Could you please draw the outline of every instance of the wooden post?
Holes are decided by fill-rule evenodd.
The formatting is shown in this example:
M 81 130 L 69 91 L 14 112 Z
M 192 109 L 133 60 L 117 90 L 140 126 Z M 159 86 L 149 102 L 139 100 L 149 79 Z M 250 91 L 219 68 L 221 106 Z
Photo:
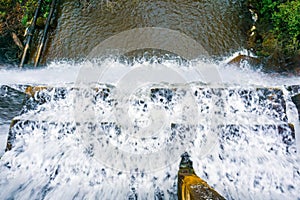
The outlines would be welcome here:
M 38 51 L 34 62 L 34 66 L 37 67 L 38 64 L 40 59 L 41 53 L 45 44 L 45 43 L 47 36 L 48 29 L 50 24 L 53 13 L 55 8 L 56 0 L 52 0 L 51 6 L 48 17 L 47 18 L 47 19 L 45 27 L 42 38 L 38 47 Z
M 35 11 L 34 17 L 29 29 L 25 47 L 23 53 L 22 58 L 20 64 L 20 66 L 18 67 L 22 68 L 24 64 L 26 58 L 27 52 L 29 48 L 31 40 L 32 39 L 35 28 L 36 23 L 38 16 L 39 12 L 42 2 L 42 0 L 39 0 L 38 3 L 38 5 Z

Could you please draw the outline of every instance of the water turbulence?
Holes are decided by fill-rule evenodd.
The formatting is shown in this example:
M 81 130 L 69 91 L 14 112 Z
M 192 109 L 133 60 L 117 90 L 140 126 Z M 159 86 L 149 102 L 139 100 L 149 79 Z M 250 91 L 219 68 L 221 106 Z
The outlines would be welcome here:
M 299 149 L 300 129 L 297 109 L 291 98 L 300 94 L 299 78 L 265 74 L 251 69 L 246 62 L 239 68 L 203 58 L 203 55 L 222 55 L 229 49 L 239 49 L 245 39 L 239 26 L 241 12 L 235 13 L 235 1 L 192 1 L 172 2 L 158 1 L 154 2 L 126 1 L 119 4 L 109 1 L 104 5 L 65 0 L 61 9 L 62 14 L 58 21 L 57 34 L 50 39 L 52 43 L 45 55 L 50 59 L 70 58 L 77 62 L 53 62 L 41 69 L 12 70 L 1 68 L 0 73 L 0 134 L 4 141 L 1 149 L 0 172 L 0 197 L 6 199 L 177 199 L 177 184 L 180 156 L 186 152 L 190 155 L 196 173 L 227 199 L 299 199 L 300 172 L 299 167 Z M 99 53 L 108 57 L 78 62 L 79 58 L 95 58 Z M 145 48 L 160 50 L 160 52 L 144 53 Z M 123 56 L 109 57 L 116 50 Z M 172 52 L 185 58 L 175 57 Z
M 231 67 L 200 61 L 181 63 L 166 60 L 161 63 L 147 61 L 128 63 L 123 60 L 108 59 L 100 63 L 84 62 L 75 64 L 67 63 L 53 63 L 47 67 L 51 76 L 57 77 L 50 85 L 36 84 L 34 78 L 44 73 L 43 69 L 34 71 L 28 80 L 21 80 L 19 84 L 1 85 L 1 101 L 6 98 L 12 98 L 12 103 L 18 102 L 20 113 L 5 111 L 13 119 L 8 136 L 8 150 L 2 155 L 0 177 L 1 197 L 10 198 L 60 199 L 65 198 L 130 199 L 177 199 L 177 174 L 181 154 L 187 152 L 191 155 L 196 173 L 206 181 L 227 199 L 279 199 L 284 198 L 295 199 L 299 198 L 298 187 L 300 178 L 296 139 L 299 138 L 299 123 L 295 106 L 290 97 L 300 93 L 300 87 L 295 85 L 297 78 L 286 79 L 282 77 L 268 79 L 258 72 L 251 71 L 261 78 L 261 83 L 249 84 L 245 78 L 229 83 L 225 74 L 239 73 L 242 77 L 245 71 Z M 112 70 L 105 74 L 106 82 L 95 82 L 92 78 L 88 85 L 82 83 L 81 78 L 60 79 L 59 75 L 63 71 L 68 71 L 71 65 L 78 74 L 83 73 L 82 68 L 94 70 L 108 65 Z M 148 69 L 160 69 L 161 65 L 180 74 L 174 82 L 168 81 L 152 84 L 153 77 L 136 86 L 141 80 L 132 78 L 129 74 L 134 72 L 134 77 Z M 224 76 L 221 82 L 208 82 L 198 77 L 196 82 L 191 66 L 210 66 L 215 65 Z M 14 71 L 18 78 L 31 71 Z M 3 123 L 0 128 L 8 129 L 9 124 Z M 5 76 L 8 70 L 1 70 L 0 76 Z M 124 78 L 116 80 L 116 74 Z M 171 75 L 173 80 L 177 75 Z M 294 85 L 290 87 L 283 84 Z

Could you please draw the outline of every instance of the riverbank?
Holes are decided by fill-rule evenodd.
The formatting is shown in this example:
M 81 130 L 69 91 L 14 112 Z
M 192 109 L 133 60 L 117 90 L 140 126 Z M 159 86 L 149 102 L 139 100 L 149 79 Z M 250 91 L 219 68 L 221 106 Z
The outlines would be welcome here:
M 259 57 L 264 67 L 265 71 L 284 73 L 300 74 L 300 1 L 296 0 L 289 1 L 283 0 L 285 1 L 252 0 L 248 0 L 248 8 L 252 15 L 253 25 L 249 33 L 248 45 L 247 48 Z
M 0 64 L 5 64 L 18 65 L 20 61 L 23 51 L 26 38 L 26 31 L 30 25 L 36 8 L 39 0 L 0 0 Z M 46 19 L 49 13 L 50 5 L 50 0 L 44 0 L 41 7 L 37 21 L 36 25 L 36 29 L 41 30 L 44 28 Z

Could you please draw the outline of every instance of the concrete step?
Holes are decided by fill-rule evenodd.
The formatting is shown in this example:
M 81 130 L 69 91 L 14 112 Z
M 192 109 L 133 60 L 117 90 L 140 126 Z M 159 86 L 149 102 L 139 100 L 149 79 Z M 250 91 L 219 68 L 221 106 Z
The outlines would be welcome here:
M 209 130 L 216 133 L 224 139 L 236 139 L 241 135 L 250 132 L 265 132 L 274 134 L 281 138 L 282 142 L 287 145 L 295 145 L 295 129 L 293 124 L 289 123 L 289 117 L 287 113 L 286 99 L 288 99 L 282 88 L 271 88 L 251 87 L 243 88 L 231 86 L 227 88 L 209 87 L 197 84 L 190 84 L 187 86 L 169 86 L 163 87 L 153 86 L 140 93 L 134 94 L 129 99 L 129 106 L 137 117 L 148 114 L 150 105 L 156 105 L 165 114 L 167 119 L 166 126 L 173 130 L 184 130 L 188 128 L 197 127 L 197 131 L 205 131 Z M 96 122 L 111 128 L 115 127 L 115 132 L 121 133 L 123 124 L 119 124 L 118 120 L 112 117 L 115 110 L 120 104 L 116 94 L 116 90 L 115 86 L 103 84 L 92 88 L 87 88 L 36 86 L 20 86 L 19 89 L 26 95 L 20 117 L 15 118 L 12 122 L 8 138 L 7 150 L 11 149 L 16 136 L 24 134 L 31 128 L 44 128 L 48 126 L 61 126 L 66 133 L 71 133 L 75 131 L 77 126 L 79 126 L 82 120 L 92 124 Z M 184 98 L 190 94 L 192 96 L 193 104 L 197 118 L 191 121 L 185 121 L 181 119 L 181 115 L 189 114 L 190 110 L 186 113 L 179 112 Z M 74 101 L 78 99 L 88 99 L 84 108 L 75 107 L 83 118 L 72 116 L 73 112 L 67 113 L 74 108 Z M 108 116 L 108 118 L 99 120 L 98 117 L 89 122 L 86 113 L 92 112 L 92 117 L 97 117 Z M 142 124 L 147 120 L 147 116 L 140 120 Z M 297 90 L 294 85 L 291 90 Z M 65 115 L 64 120 L 60 117 Z
M 288 122 L 288 117 L 286 111 L 286 97 L 281 88 L 236 88 L 232 87 L 226 88 L 215 88 L 192 86 L 187 87 L 174 88 L 164 88 L 160 87 L 154 88 L 150 88 L 146 93 L 146 99 L 144 100 L 145 97 L 135 97 L 131 99 L 136 104 L 141 104 L 154 103 L 160 105 L 167 110 L 176 107 L 176 104 L 180 104 L 182 99 L 186 96 L 190 94 L 194 100 L 200 115 L 211 114 L 215 114 L 222 118 L 229 118 L 228 115 L 236 115 L 263 116 L 270 119 L 284 122 Z M 90 90 L 86 89 L 73 88 L 36 86 L 32 87 L 30 86 L 26 88 L 25 92 L 28 96 L 30 101 L 27 105 L 28 109 L 31 109 L 37 105 L 66 98 L 67 95 L 75 91 L 79 93 L 81 92 L 80 96 L 85 95 L 85 98 L 93 98 L 91 103 L 104 102 L 104 101 L 112 103 L 117 100 L 114 86 L 104 85 L 102 87 L 94 88 Z M 115 104 L 111 104 L 112 108 Z
M 251 125 L 227 124 L 219 125 L 213 128 L 212 128 L 206 124 L 200 124 L 196 125 L 192 124 L 185 124 L 171 123 L 165 127 L 164 137 L 168 138 L 169 143 L 176 137 L 182 140 L 188 140 L 190 139 L 185 137 L 197 137 L 204 140 L 211 136 L 215 139 L 220 140 L 235 142 L 242 140 L 249 136 L 257 134 L 262 134 L 266 136 L 271 135 L 280 139 L 277 141 L 280 142 L 288 147 L 295 147 L 296 145 L 295 130 L 293 125 L 287 123 L 277 124 Z M 11 124 L 9 131 L 6 150 L 11 150 L 16 139 L 17 139 L 23 135 L 30 134 L 35 131 L 38 131 L 44 134 L 48 134 L 51 130 L 55 130 L 55 134 L 57 135 L 58 139 L 66 135 L 78 133 L 82 134 L 83 131 L 85 135 L 97 133 L 99 137 L 115 140 L 129 134 L 122 131 L 122 126 L 114 122 L 86 122 L 64 121 L 66 122 L 58 121 L 39 121 L 19 119 L 14 119 Z M 160 134 L 151 136 L 147 135 L 144 138 L 140 135 L 136 136 L 141 140 L 157 140 Z M 131 137 L 136 137 L 133 133 Z M 190 135 L 194 133 L 197 136 Z

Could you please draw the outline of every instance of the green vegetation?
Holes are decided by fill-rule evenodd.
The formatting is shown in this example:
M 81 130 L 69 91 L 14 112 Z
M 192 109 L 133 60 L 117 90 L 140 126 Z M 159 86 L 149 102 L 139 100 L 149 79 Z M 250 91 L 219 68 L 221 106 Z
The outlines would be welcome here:
M 18 63 L 20 58 L 22 54 L 22 51 L 19 44 L 23 42 L 20 41 L 24 41 L 24 33 L 25 29 L 29 26 L 33 18 L 38 2 L 38 0 L 0 0 L 0 62 Z M 50 10 L 52 0 L 43 0 L 40 11 L 39 16 L 40 16 L 37 20 L 36 28 L 43 28 Z
M 255 43 L 254 48 L 257 54 L 262 56 L 269 57 L 274 57 L 282 62 L 288 62 L 287 60 L 300 54 L 300 0 L 249 0 L 250 4 L 257 10 L 258 16 L 258 20 L 256 25 L 259 36 Z
M 7 12 L 7 8 L 11 6 L 12 0 L 0 0 L 0 20 L 2 21 L 6 16 Z
M 35 10 L 37 6 L 38 0 L 0 0 L 0 18 L 3 22 L 9 13 L 13 15 L 14 12 L 18 12 L 19 10 L 22 17 L 21 22 L 23 26 L 27 26 L 30 22 L 34 14 Z M 51 0 L 44 0 L 40 11 L 40 16 L 45 19 L 48 15 L 49 13 Z
M 25 27 L 29 23 L 33 16 L 38 3 L 38 0 L 18 0 L 18 4 L 19 2 L 24 11 L 24 14 L 22 19 L 22 23 Z M 44 0 L 40 11 L 40 16 L 43 18 L 47 18 L 47 17 L 49 13 L 51 0 Z
M 285 53 L 292 53 L 298 50 L 299 50 L 300 36 L 300 1 L 298 0 L 294 0 L 296 1 L 291 1 L 284 3 L 278 5 L 278 11 L 274 12 L 272 16 L 272 20 L 274 21 L 274 31 L 273 29 L 274 34 L 278 35 L 278 40 L 283 42 L 285 52 L 286 50 L 287 52 Z

